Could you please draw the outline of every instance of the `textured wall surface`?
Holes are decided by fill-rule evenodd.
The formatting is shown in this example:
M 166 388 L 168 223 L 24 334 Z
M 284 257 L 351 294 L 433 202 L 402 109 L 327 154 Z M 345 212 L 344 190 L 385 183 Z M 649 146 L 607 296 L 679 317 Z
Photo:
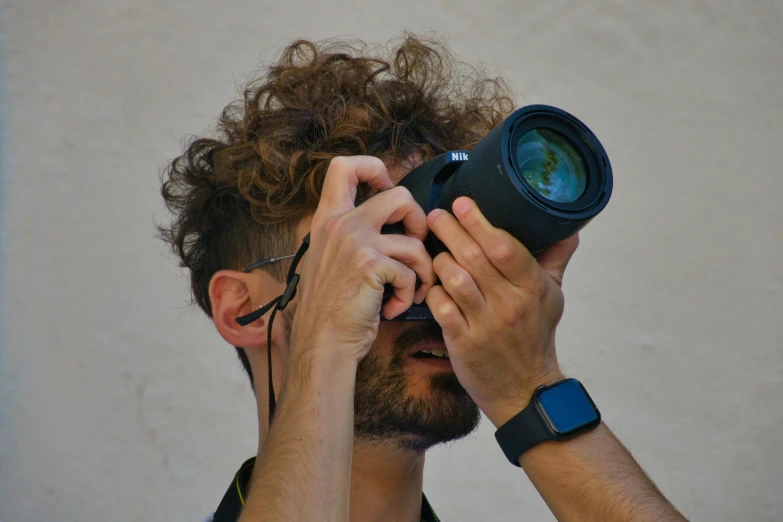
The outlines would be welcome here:
M 154 237 L 153 221 L 163 216 L 158 190 L 158 170 L 179 151 L 182 137 L 205 130 L 236 92 L 234 85 L 291 39 L 349 35 L 382 42 L 407 30 L 437 30 L 467 62 L 482 61 L 509 79 L 519 93 L 519 103 L 550 103 L 574 112 L 590 125 L 608 149 L 617 178 L 613 202 L 586 230 L 565 282 L 567 304 L 558 344 L 565 370 L 585 382 L 609 423 L 671 500 L 694 521 L 783 521 L 783 405 L 783 207 L 780 190 L 783 173 L 783 2 L 776 0 L 545 1 L 425 2 L 406 0 L 357 6 L 351 1 L 183 0 L 7 0 L 2 9 L 2 162 L 0 368 L 0 521 L 198 521 L 216 505 L 239 463 L 255 451 L 254 403 L 237 360 L 203 316 L 187 306 L 187 286 L 174 260 Z M 475 437 L 431 452 L 426 471 L 426 491 L 444 521 L 553 519 L 525 476 L 505 462 L 486 421 Z

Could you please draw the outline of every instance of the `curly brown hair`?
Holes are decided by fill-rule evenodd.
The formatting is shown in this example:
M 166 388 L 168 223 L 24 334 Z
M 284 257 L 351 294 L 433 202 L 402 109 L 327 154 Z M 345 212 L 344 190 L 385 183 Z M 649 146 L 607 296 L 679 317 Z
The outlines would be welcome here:
M 189 141 L 184 152 L 167 166 L 162 175 L 162 196 L 173 217 L 169 224 L 158 226 L 160 234 L 189 271 L 194 301 L 212 317 L 208 288 L 212 276 L 221 269 L 239 269 L 262 258 L 288 254 L 294 250 L 293 232 L 299 221 L 315 212 L 329 162 L 337 156 L 374 155 L 390 163 L 403 162 L 413 154 L 429 157 L 454 149 L 469 149 L 513 110 L 512 96 L 505 82 L 456 60 L 443 42 L 405 34 L 402 41 L 373 49 L 361 41 L 331 40 L 318 43 L 303 40 L 292 42 L 258 79 L 248 83 L 241 98 L 224 108 L 213 137 L 198 137 Z M 264 268 L 282 282 L 285 266 L 279 262 Z M 249 364 L 242 348 L 236 350 L 253 382 Z

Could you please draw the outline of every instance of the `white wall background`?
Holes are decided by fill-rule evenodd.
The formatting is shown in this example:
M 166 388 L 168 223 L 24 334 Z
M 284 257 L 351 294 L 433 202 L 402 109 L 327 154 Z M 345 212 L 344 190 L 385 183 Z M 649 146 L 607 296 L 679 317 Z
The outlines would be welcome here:
M 236 468 L 255 449 L 254 403 L 237 360 L 198 311 L 187 308 L 187 287 L 174 260 L 154 237 L 153 218 L 163 216 L 158 191 L 158 170 L 180 150 L 180 138 L 205 130 L 235 93 L 235 84 L 294 37 L 320 38 L 347 34 L 382 42 L 406 29 L 439 31 L 465 60 L 483 61 L 507 77 L 519 92 L 519 104 L 538 102 L 559 105 L 584 119 L 603 141 L 613 162 L 616 180 L 613 202 L 586 230 L 566 279 L 567 310 L 558 337 L 565 370 L 585 381 L 609 423 L 667 495 L 687 516 L 704 521 L 783 521 L 783 221 L 783 4 L 780 0 L 598 1 L 392 1 L 357 4 L 351 1 L 185 0 L 8 0 L 2 8 L 2 124 L 0 380 L 0 521 L 197 521 L 216 506 Z M 430 453 L 426 474 L 426 490 L 443 521 L 553 520 L 525 477 L 505 462 L 487 422 L 474 438 Z

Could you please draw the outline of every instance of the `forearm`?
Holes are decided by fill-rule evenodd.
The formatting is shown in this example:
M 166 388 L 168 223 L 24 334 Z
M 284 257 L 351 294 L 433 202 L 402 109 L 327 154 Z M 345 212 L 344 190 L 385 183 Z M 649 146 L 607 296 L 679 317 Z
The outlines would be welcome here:
M 258 456 L 247 500 L 239 522 L 305 520 L 347 521 L 353 434 L 353 397 L 357 362 L 341 360 L 311 361 L 309 354 L 302 357 L 293 356 L 288 366 L 275 418 L 263 447 Z
M 686 520 L 663 496 L 628 452 L 603 423 L 594 429 L 567 441 L 559 442 L 546 442 L 533 447 L 522 455 L 519 462 L 556 517 L 560 522 L 593 521 L 609 522 L 646 521 L 681 521 Z

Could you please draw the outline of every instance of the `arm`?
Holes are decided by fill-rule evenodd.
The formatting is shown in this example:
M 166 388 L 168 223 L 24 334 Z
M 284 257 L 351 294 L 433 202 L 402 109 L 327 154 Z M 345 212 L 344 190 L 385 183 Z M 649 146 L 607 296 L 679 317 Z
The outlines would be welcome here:
M 259 453 L 250 486 L 248 498 L 239 520 L 243 522 L 266 520 L 316 520 L 335 521 L 348 519 L 348 498 L 353 432 L 353 392 L 357 365 L 348 358 L 330 357 L 327 352 L 325 356 L 301 357 L 289 362 L 275 418 L 262 449 Z
M 598 520 L 603 521 L 681 521 L 686 520 L 664 497 L 628 452 L 603 423 L 594 429 L 565 442 L 542 443 L 525 452 L 520 459 L 520 464 L 559 521 L 570 521 Z
M 426 301 L 442 328 L 452 364 L 460 382 L 495 426 L 499 427 L 525 408 L 538 385 L 555 383 L 563 378 L 557 360 L 554 340 L 556 327 L 563 313 L 564 300 L 561 285 L 565 267 L 578 246 L 578 236 L 556 243 L 536 260 L 522 244 L 507 233 L 490 225 L 474 203 L 467 198 L 458 198 L 452 206 L 457 219 L 443 211 L 433 211 L 428 218 L 430 228 L 446 245 L 451 253 L 439 254 L 432 263 L 442 283 L 442 287 L 432 287 Z M 521 456 L 520 463 L 556 517 L 562 522 L 652 520 L 685 520 L 659 492 L 631 456 L 603 424 L 564 442 L 548 442 L 537 445 Z
M 390 318 L 423 301 L 435 278 L 430 259 L 422 242 L 427 233 L 426 216 L 406 189 L 394 188 L 384 165 L 378 158 L 356 156 L 332 160 L 325 179 L 320 203 L 310 225 L 311 237 L 310 246 L 303 260 L 298 296 L 289 306 L 295 307 L 286 367 L 281 388 L 279 405 L 266 440 L 259 452 L 240 522 L 304 520 L 347 521 L 354 428 L 354 392 L 357 364 L 368 352 L 377 335 L 384 285 L 390 283 L 395 287 L 395 295 L 383 305 L 382 313 Z M 373 197 L 373 205 L 353 206 L 359 182 L 365 182 L 382 192 Z M 384 224 L 402 222 L 408 235 L 382 236 L 379 231 Z M 423 284 L 416 289 L 417 275 Z

